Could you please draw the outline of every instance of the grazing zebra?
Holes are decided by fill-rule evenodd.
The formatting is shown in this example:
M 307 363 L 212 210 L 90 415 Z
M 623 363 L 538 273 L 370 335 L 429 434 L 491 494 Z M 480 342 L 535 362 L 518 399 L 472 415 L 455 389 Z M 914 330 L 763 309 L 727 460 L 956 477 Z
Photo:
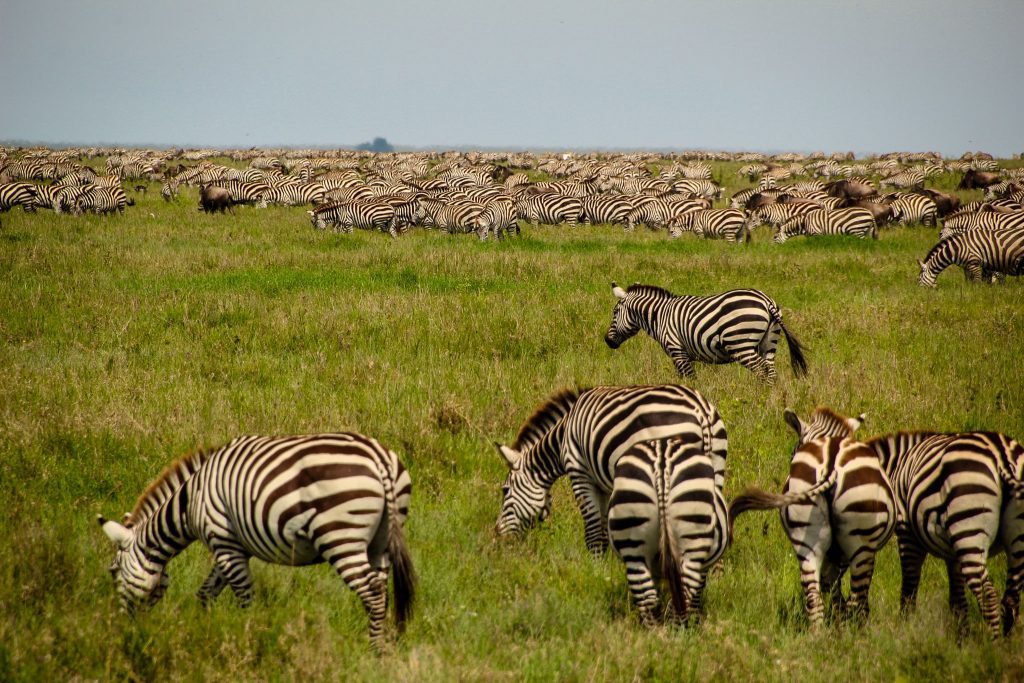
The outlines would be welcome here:
M 549 193 L 521 196 L 516 199 L 516 208 L 518 218 L 526 220 L 535 225 L 542 223 L 553 225 L 565 222 L 570 227 L 575 227 L 583 215 L 583 202 L 578 198 Z
M 447 233 L 476 233 L 480 239 L 486 239 L 489 227 L 484 216 L 485 207 L 477 202 L 465 201 L 446 202 L 424 196 L 420 198 L 420 203 L 434 227 L 438 228 Z
M 264 208 L 270 203 L 288 206 L 295 206 L 305 204 L 317 204 L 322 202 L 326 191 L 323 187 L 316 184 L 288 184 L 275 187 L 271 187 L 266 190 L 257 204 L 258 208 Z
M 482 216 L 483 221 L 493 233 L 496 239 L 501 239 L 503 233 L 510 236 L 514 232 L 518 237 L 520 230 L 514 199 L 510 195 L 502 194 L 492 198 L 484 203 L 484 212 Z M 487 233 L 485 232 L 480 239 L 486 239 Z
M 778 226 L 800 215 L 819 209 L 816 204 L 808 202 L 792 203 L 774 203 L 761 206 L 752 211 L 753 217 L 758 221 L 758 225 L 766 224 L 772 226 Z
M 167 586 L 166 564 L 195 540 L 201 540 L 213 554 L 214 566 L 197 594 L 204 604 L 218 596 L 225 586 L 230 586 L 240 603 L 247 607 L 253 596 L 249 559 L 255 557 L 269 563 L 299 566 L 328 561 L 361 600 L 369 618 L 369 637 L 375 647 L 382 645 L 387 605 L 387 584 L 390 565 L 394 565 L 395 619 L 400 632 L 411 615 L 416 577 L 402 533 L 411 494 L 411 479 L 396 455 L 372 438 L 352 433 L 279 437 L 243 436 L 212 452 L 198 452 L 175 461 L 144 491 L 124 525 L 98 517 L 102 528 L 118 548 L 111 570 L 123 610 L 133 613 L 138 607 L 156 604 Z
M 503 501 L 496 525 L 498 535 L 517 534 L 548 516 L 551 507 L 550 489 L 562 475 L 568 475 L 575 499 L 584 519 L 586 546 L 595 555 L 603 554 L 608 544 L 608 497 L 612 490 L 616 462 L 635 443 L 677 436 L 689 444 L 697 444 L 710 456 L 716 489 L 723 486 L 728 442 L 725 427 L 717 410 L 697 391 L 678 385 L 597 387 L 580 391 L 564 390 L 540 407 L 521 429 L 513 447 L 497 446 L 510 469 L 503 486 Z
M 395 208 L 386 202 L 369 202 L 353 201 L 325 204 L 307 212 L 314 228 L 325 229 L 329 224 L 335 231 L 349 234 L 356 228 L 374 230 L 389 230 L 391 222 L 395 215 Z
M 771 386 L 775 380 L 775 358 L 780 331 L 785 337 L 789 348 L 793 373 L 798 376 L 806 375 L 806 362 L 800 342 L 785 328 L 779 306 L 764 293 L 753 289 L 739 289 L 712 296 L 677 296 L 657 286 L 634 284 L 624 290 L 612 283 L 612 291 L 618 300 L 613 310 L 611 324 L 605 336 L 606 344 L 614 350 L 642 329 L 660 344 L 672 360 L 678 373 L 685 377 L 694 376 L 694 361 L 715 364 L 738 362 Z
M 883 547 L 893 532 L 897 517 L 895 498 L 889 481 L 875 450 L 851 437 L 865 417 L 846 418 L 819 407 L 806 424 L 790 410 L 785 411 L 786 422 L 797 432 L 799 442 L 793 454 L 789 477 L 780 496 L 753 488 L 747 489 L 730 504 L 730 520 L 749 510 L 779 509 L 783 526 L 799 562 L 806 610 L 813 625 L 824 621 L 823 594 L 832 594 L 834 608 L 842 605 L 841 580 L 847 568 L 851 569 L 850 612 L 866 618 L 869 612 L 868 597 L 876 553 Z
M 582 198 L 582 206 L 583 222 L 589 224 L 625 224 L 629 215 L 636 207 L 629 196 L 621 195 L 592 195 Z
M 259 208 L 266 208 L 265 195 L 270 191 L 270 187 L 266 182 L 249 180 L 221 180 L 216 182 L 216 185 L 227 190 L 234 204 L 255 204 Z M 258 169 L 249 169 L 254 171 Z
M 870 210 L 856 207 L 831 211 L 821 210 L 813 211 L 800 215 L 781 225 L 774 238 L 774 242 L 780 244 L 797 235 L 815 236 L 820 235 L 847 235 L 865 238 L 877 239 L 877 226 Z
M 134 200 L 130 200 L 124 190 L 119 187 L 83 186 L 83 192 L 75 198 L 72 207 L 72 213 L 79 215 L 85 211 L 92 211 L 97 214 L 118 212 L 123 213 L 127 205 L 134 205 Z
M 909 169 L 880 180 L 879 186 L 889 186 L 908 189 L 923 187 L 926 176 L 922 169 Z
M 938 208 L 935 202 L 929 197 L 917 194 L 910 194 L 898 198 L 889 203 L 892 213 L 892 219 L 897 222 L 903 224 L 917 222 L 927 226 L 937 226 L 938 214 Z
M 991 282 L 1003 275 L 1024 275 L 1024 228 L 987 230 L 983 229 L 969 230 L 940 241 L 933 247 L 923 261 L 918 261 L 921 270 L 918 282 L 921 286 L 936 287 L 937 277 L 949 266 L 955 264 L 962 268 L 967 279 L 971 281 L 985 280 Z
M 166 178 L 162 184 L 161 189 L 161 196 L 164 200 L 169 202 L 175 200 L 178 195 L 179 182 L 173 178 Z
M 634 231 L 636 223 L 643 223 L 652 229 L 659 229 L 667 226 L 674 220 L 683 215 L 700 209 L 702 205 L 694 202 L 673 202 L 657 197 L 636 196 L 631 198 L 634 209 L 627 214 L 625 230 L 629 232 Z
M 710 200 L 714 200 L 721 195 L 722 188 L 711 180 L 685 179 L 675 180 L 672 186 L 672 191 L 680 193 L 684 193 Z
M 1018 213 L 1004 213 L 996 211 L 985 211 L 977 213 L 961 214 L 948 217 L 944 222 L 939 238 L 943 240 L 958 234 L 976 229 L 986 229 L 991 230 L 1020 228 L 1024 227 L 1024 212 Z
M 749 220 L 743 211 L 736 209 L 706 209 L 691 212 L 675 217 L 669 226 L 669 236 L 675 238 L 680 236 L 684 230 L 692 231 L 699 237 L 710 239 L 722 239 L 730 243 L 750 242 Z
M 417 195 L 409 199 L 399 203 L 392 203 L 392 207 L 394 211 L 393 215 L 387 226 L 387 230 L 392 237 L 397 237 L 401 234 L 405 233 L 411 225 L 422 224 L 427 216 L 426 212 L 420 204 L 421 195 Z
M 35 211 L 36 201 L 36 187 L 33 183 L 19 182 L 12 182 L 0 184 L 0 212 L 4 212 L 9 210 L 15 206 L 21 206 L 26 212 L 31 212 Z
M 866 444 L 876 452 L 890 479 L 898 504 L 897 537 L 902 574 L 901 600 L 906 609 L 915 604 L 923 561 L 929 553 L 945 561 L 949 580 L 949 604 L 962 628 L 967 612 L 966 589 L 975 596 L 993 638 L 1009 633 L 1016 621 L 1024 577 L 1024 446 L 1007 436 L 989 431 L 953 434 L 901 433 L 874 438 Z M 1008 566 L 1002 609 L 987 570 L 987 557 L 1006 550 Z
M 714 464 L 704 439 L 687 441 L 677 437 L 655 441 L 638 443 L 620 457 L 614 468 L 614 480 L 608 508 L 609 535 L 612 546 L 624 563 L 632 599 L 645 625 L 653 625 L 659 600 L 656 582 L 659 575 L 668 581 L 672 598 L 674 617 L 684 623 L 702 615 L 702 594 L 708 572 L 725 551 L 730 541 L 728 509 L 720 486 L 716 486 Z

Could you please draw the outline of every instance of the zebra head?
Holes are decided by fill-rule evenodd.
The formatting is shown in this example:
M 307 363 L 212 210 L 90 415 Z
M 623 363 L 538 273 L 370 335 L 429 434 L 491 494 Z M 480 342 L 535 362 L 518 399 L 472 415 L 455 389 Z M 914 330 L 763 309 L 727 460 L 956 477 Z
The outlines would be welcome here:
M 615 349 L 639 331 L 641 327 L 639 317 L 634 309 L 634 300 L 636 296 L 630 297 L 627 291 L 612 282 L 612 291 L 618 300 L 613 310 L 611 324 L 605 336 L 606 343 L 610 348 Z
M 798 435 L 799 445 L 817 439 L 834 436 L 841 437 L 851 437 L 867 418 L 863 412 L 855 418 L 847 418 L 827 408 L 818 408 L 812 413 L 810 423 L 805 422 L 791 410 L 787 408 L 784 412 L 784 418 L 786 422 Z
M 927 261 L 918 260 L 920 271 L 918 282 L 919 286 L 934 288 L 937 286 L 937 275 L 932 270 Z
M 496 443 L 495 445 L 509 466 L 509 472 L 502 487 L 503 500 L 496 525 L 496 531 L 499 536 L 518 534 L 543 521 L 549 516 L 551 509 L 551 500 L 550 489 L 544 486 L 536 480 L 529 468 L 523 466 L 523 454 L 519 451 Z
M 131 615 L 140 607 L 152 606 L 163 596 L 169 582 L 169 578 L 165 569 L 165 564 L 145 552 L 138 541 L 134 528 L 124 526 L 118 522 L 105 520 L 102 516 L 98 516 L 98 520 L 104 532 L 117 547 L 115 558 L 109 569 L 114 581 L 122 610 Z

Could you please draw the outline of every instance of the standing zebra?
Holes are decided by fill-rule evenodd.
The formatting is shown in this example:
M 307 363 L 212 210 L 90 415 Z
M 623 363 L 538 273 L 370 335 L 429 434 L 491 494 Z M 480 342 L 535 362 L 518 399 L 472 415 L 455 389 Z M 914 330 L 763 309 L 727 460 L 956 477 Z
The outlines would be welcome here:
M 516 200 L 516 207 L 518 218 L 526 220 L 535 225 L 542 223 L 553 225 L 565 222 L 570 227 L 575 227 L 583 215 L 583 205 L 580 199 L 552 193 L 519 196 Z
M 248 562 L 252 556 L 270 563 L 300 566 L 327 561 L 360 598 L 369 617 L 370 642 L 378 648 L 383 641 L 389 567 L 394 564 L 395 619 L 400 632 L 411 615 L 416 575 L 402 534 L 411 492 L 411 479 L 396 455 L 372 438 L 352 433 L 280 437 L 243 436 L 212 452 L 198 452 L 175 461 L 144 491 L 124 525 L 98 517 L 105 534 L 119 546 L 111 570 L 123 610 L 133 613 L 137 607 L 155 604 L 162 596 L 167 584 L 166 564 L 195 540 L 201 540 L 213 554 L 214 566 L 197 594 L 203 603 L 215 598 L 228 585 L 244 607 L 254 596 Z
M 871 439 L 866 444 L 876 452 L 892 483 L 898 506 L 897 537 L 902 574 L 901 600 L 905 608 L 915 605 L 922 564 L 929 553 L 946 561 L 949 584 L 949 604 L 962 628 L 967 614 L 966 589 L 975 596 L 993 638 L 1009 633 L 1015 624 L 1019 607 L 1019 592 L 1024 583 L 1024 453 L 1023 445 L 1003 434 L 988 432 L 945 434 L 906 432 Z M 988 556 L 1005 550 L 1007 557 L 1007 581 L 1001 607 L 987 570 Z
M 613 350 L 641 330 L 660 343 L 673 362 L 678 373 L 685 378 L 694 375 L 693 361 L 716 364 L 738 362 L 756 374 L 758 378 L 770 385 L 775 381 L 775 358 L 780 331 L 785 336 L 790 352 L 793 373 L 798 376 L 806 374 L 806 363 L 800 343 L 785 327 L 779 307 L 771 298 L 758 290 L 748 289 L 731 290 L 715 296 L 677 296 L 657 286 L 634 284 L 625 290 L 612 283 L 612 291 L 618 300 L 613 310 L 611 324 L 605 336 L 606 342 Z
M 927 226 L 937 226 L 938 214 L 938 208 L 935 202 L 929 197 L 917 194 L 909 194 L 893 200 L 889 205 L 892 210 L 892 217 L 894 221 L 903 224 L 917 222 Z
M 36 187 L 33 183 L 19 182 L 12 182 L 0 184 L 0 212 L 5 212 L 16 206 L 21 206 L 26 212 L 34 212 L 36 204 Z
M 586 546 L 595 555 L 603 553 L 608 544 L 608 497 L 612 490 L 616 462 L 635 443 L 677 436 L 688 444 L 699 444 L 709 456 L 714 472 L 714 484 L 719 490 L 723 485 L 728 442 L 724 424 L 716 408 L 697 391 L 678 385 L 651 386 L 597 387 L 580 391 L 565 390 L 554 396 L 528 419 L 512 447 L 497 445 L 510 470 L 503 485 L 503 500 L 496 526 L 498 535 L 516 534 L 548 516 L 551 504 L 550 489 L 561 476 L 568 475 L 573 493 L 584 520 Z
M 850 235 L 862 238 L 877 239 L 877 226 L 871 212 L 864 208 L 853 207 L 831 211 L 822 210 L 812 211 L 800 215 L 781 225 L 773 241 L 780 244 L 797 235 Z
M 832 594 L 834 608 L 842 604 L 841 579 L 847 568 L 851 569 L 850 611 L 866 618 L 869 612 L 868 597 L 876 553 L 884 546 L 894 530 L 897 516 L 893 490 L 875 450 L 851 437 L 863 422 L 864 415 L 853 418 L 842 417 L 827 409 L 818 408 L 806 424 L 790 410 L 785 411 L 786 422 L 797 432 L 799 442 L 793 454 L 789 477 L 780 496 L 749 487 L 730 504 L 729 520 L 749 510 L 779 509 L 783 526 L 799 562 L 807 612 L 812 623 L 817 625 L 824 621 L 822 594 Z
M 392 220 L 395 215 L 395 208 L 386 202 L 374 201 L 370 202 L 351 201 L 326 204 L 307 211 L 314 228 L 325 229 L 329 224 L 336 231 L 348 234 L 355 228 L 384 231 L 390 229 Z
M 716 485 L 714 464 L 703 440 L 693 441 L 672 438 L 636 444 L 619 459 L 615 466 L 613 487 L 609 502 L 609 533 L 612 546 L 624 562 L 632 599 L 644 624 L 654 625 L 654 611 L 659 603 L 656 581 L 659 574 L 669 582 L 675 617 L 684 623 L 692 616 L 699 618 L 702 612 L 702 594 L 708 572 L 725 551 L 730 541 L 728 509 L 720 486 Z
M 683 230 L 689 230 L 693 232 L 699 237 L 710 239 L 722 239 L 730 243 L 750 242 L 750 227 L 748 218 L 743 211 L 736 209 L 704 209 L 683 214 L 674 219 L 669 228 L 669 235 L 674 238 L 681 236 Z
M 424 196 L 419 199 L 421 205 L 434 226 L 448 233 L 476 233 L 481 240 L 486 238 L 489 227 L 483 215 L 486 209 L 482 204 L 472 201 L 460 201 L 446 202 Z
M 981 280 L 992 281 L 1000 275 L 1024 275 L 1024 228 L 990 230 L 976 229 L 954 235 L 937 243 L 923 261 L 918 261 L 921 270 L 918 282 L 921 286 L 935 287 L 938 275 L 949 266 L 955 264 L 962 268 L 968 280 L 975 281 Z

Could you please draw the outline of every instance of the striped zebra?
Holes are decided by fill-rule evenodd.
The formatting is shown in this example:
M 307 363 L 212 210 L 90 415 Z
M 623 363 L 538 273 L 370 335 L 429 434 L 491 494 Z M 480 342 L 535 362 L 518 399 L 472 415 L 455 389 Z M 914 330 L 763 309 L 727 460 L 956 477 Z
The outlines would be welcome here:
M 496 239 L 501 239 L 503 235 L 511 236 L 513 233 L 518 236 L 520 231 L 515 201 L 510 195 L 502 194 L 492 198 L 484 203 L 484 211 L 482 218 Z M 481 239 L 486 239 L 486 232 Z
M 630 197 L 623 195 L 592 195 L 582 198 L 582 218 L 584 223 L 591 224 L 625 224 L 630 213 L 636 208 Z
M 635 208 L 626 215 L 625 231 L 629 232 L 633 231 L 637 223 L 642 223 L 651 229 L 658 229 L 667 227 L 675 220 L 681 216 L 694 211 L 700 210 L 701 206 L 696 203 L 671 202 L 659 197 L 635 196 L 629 199 Z
M 1007 275 L 1024 275 L 1024 228 L 1007 229 L 979 229 L 969 230 L 940 241 L 933 247 L 923 261 L 918 261 L 921 270 L 918 282 L 921 286 L 936 287 L 938 276 L 950 265 L 959 265 L 963 270 L 966 278 L 971 281 L 993 281 Z
M 317 204 L 322 202 L 325 192 L 324 187 L 314 184 L 288 184 L 270 188 L 264 192 L 260 200 L 257 204 L 258 208 L 266 208 L 266 205 L 272 203 L 287 206 L 296 206 L 306 204 Z
M 129 199 L 125 191 L 120 187 L 83 186 L 82 193 L 77 196 L 71 206 L 71 210 L 74 215 L 79 215 L 86 211 L 92 211 L 97 214 L 112 213 L 116 212 L 123 213 L 127 205 L 134 205 L 134 200 Z
M 352 233 L 354 228 L 385 231 L 390 229 L 390 225 L 395 213 L 394 207 L 387 203 L 378 201 L 370 202 L 353 201 L 325 204 L 307 212 L 314 228 L 321 229 L 331 226 L 337 232 L 348 234 Z
M 583 204 L 579 198 L 565 196 L 557 194 L 539 194 L 521 196 L 516 199 L 517 216 L 535 225 L 542 223 L 553 225 L 565 223 L 571 228 L 576 226 L 583 214 Z
M 446 202 L 424 196 L 419 201 L 432 225 L 449 234 L 464 233 L 476 233 L 480 239 L 486 239 L 489 227 L 484 216 L 485 207 L 477 202 L 467 201 Z
M 672 360 L 677 372 L 684 377 L 694 376 L 694 361 L 715 364 L 737 362 L 753 372 L 760 379 L 770 385 L 776 380 L 775 359 L 780 332 L 785 336 L 789 349 L 792 369 L 796 376 L 806 375 L 806 362 L 801 344 L 785 327 L 779 306 L 764 293 L 753 289 L 738 289 L 711 296 L 676 296 L 664 289 L 651 285 L 633 284 L 625 290 L 612 283 L 612 290 L 617 299 L 605 340 L 610 348 L 615 349 L 642 329 L 659 343 Z
M 23 210 L 34 213 L 36 204 L 36 187 L 33 183 L 19 182 L 12 182 L 0 184 L 0 212 L 5 212 L 16 206 L 21 206 Z
M 672 186 L 672 191 L 680 193 L 684 193 L 710 200 L 714 200 L 720 196 L 723 189 L 712 180 L 681 179 L 675 181 Z
M 227 180 L 216 181 L 216 185 L 228 191 L 234 204 L 253 204 L 260 208 L 266 208 L 265 194 L 271 189 L 267 183 L 260 180 Z M 258 169 L 249 169 L 253 172 Z
M 728 441 L 724 424 L 717 410 L 698 391 L 679 385 L 655 385 L 651 386 L 598 387 L 577 391 L 565 390 L 552 397 L 533 414 L 521 429 L 512 447 L 496 445 L 510 470 L 502 487 L 503 499 L 496 526 L 497 535 L 518 534 L 547 517 L 551 508 L 550 488 L 561 476 L 568 475 L 574 496 L 584 520 L 586 546 L 595 555 L 603 554 L 608 544 L 608 499 L 613 487 L 615 464 L 635 443 L 677 436 L 689 444 L 699 444 L 711 459 L 716 489 L 723 486 Z
M 935 202 L 929 197 L 917 194 L 909 194 L 898 198 L 888 204 L 892 210 L 893 221 L 903 224 L 910 223 L 920 223 L 927 226 L 936 226 L 938 219 L 938 208 Z
M 668 439 L 637 443 L 619 458 L 614 468 L 614 476 L 608 511 L 609 536 L 612 546 L 626 566 L 626 574 L 632 599 L 645 625 L 654 625 L 659 600 L 656 583 L 659 576 L 667 580 L 672 598 L 673 617 L 685 624 L 691 617 L 699 619 L 703 611 L 702 595 L 708 572 L 723 554 L 730 541 L 728 508 L 720 486 L 716 486 L 715 467 L 706 439 Z
M 943 223 L 943 228 L 940 232 L 940 240 L 975 229 L 986 229 L 991 230 L 1020 228 L 1024 227 L 1024 213 L 1004 213 L 997 211 L 984 211 L 982 212 L 949 216 Z
M 180 183 L 174 178 L 165 178 L 161 186 L 161 197 L 168 202 L 176 200 L 178 195 L 178 191 Z
M 841 579 L 849 567 L 851 574 L 849 611 L 865 619 L 869 612 L 868 596 L 876 555 L 893 533 L 898 518 L 894 493 L 879 458 L 873 449 L 852 437 L 865 417 L 847 418 L 820 407 L 814 412 L 810 423 L 804 423 L 793 411 L 785 410 L 786 423 L 798 434 L 798 444 L 792 456 L 790 473 L 781 495 L 771 494 L 755 488 L 748 488 L 730 503 L 730 521 L 749 510 L 779 509 L 784 529 L 790 540 L 799 563 L 807 613 L 812 624 L 819 625 L 824 621 L 825 611 L 822 595 L 831 595 L 833 608 L 843 609 Z
M 820 210 L 812 211 L 796 217 L 781 225 L 774 238 L 774 243 L 781 244 L 790 238 L 799 235 L 815 236 L 822 235 L 848 235 L 863 238 L 877 239 L 877 226 L 870 210 L 856 207 L 832 211 Z
M 796 217 L 818 209 L 818 205 L 808 202 L 778 203 L 767 204 L 754 209 L 751 213 L 758 225 L 766 225 L 777 227 Z
M 879 186 L 890 186 L 905 189 L 910 189 L 923 187 L 926 176 L 923 170 L 919 169 L 909 169 L 880 180 Z
M 709 239 L 722 239 L 730 243 L 750 242 L 750 222 L 747 216 L 743 211 L 736 209 L 707 209 L 690 212 L 675 217 L 669 225 L 669 237 L 677 238 L 686 230 L 694 232 L 698 237 Z
M 949 580 L 949 604 L 962 629 L 967 613 L 967 589 L 974 595 L 993 638 L 1009 633 L 1017 620 L 1020 592 L 1024 579 L 1024 446 L 1005 435 L 991 432 L 936 434 L 924 432 L 905 432 L 874 438 L 866 444 L 876 452 L 891 481 L 897 502 L 898 521 L 896 529 L 902 575 L 901 602 L 906 609 L 915 605 L 923 562 L 929 553 L 945 561 Z M 987 570 L 988 557 L 1004 551 L 1008 557 L 1007 581 L 1001 606 Z
M 415 590 L 415 574 L 403 534 L 411 491 L 411 479 L 396 454 L 373 439 L 353 432 L 280 437 L 241 436 L 215 451 L 194 453 L 172 463 L 144 492 L 123 524 L 98 518 L 104 532 L 118 547 L 111 569 L 122 608 L 130 613 L 158 602 L 169 583 L 165 565 L 195 540 L 201 540 L 213 554 L 214 566 L 197 594 L 205 605 L 229 585 L 243 607 L 251 604 L 253 593 L 249 562 L 252 556 L 269 563 L 300 566 L 324 562 L 331 564 L 346 584 L 359 596 L 368 615 L 370 642 L 377 648 L 384 642 L 388 575 L 393 564 L 394 611 L 399 633 L 410 618 Z

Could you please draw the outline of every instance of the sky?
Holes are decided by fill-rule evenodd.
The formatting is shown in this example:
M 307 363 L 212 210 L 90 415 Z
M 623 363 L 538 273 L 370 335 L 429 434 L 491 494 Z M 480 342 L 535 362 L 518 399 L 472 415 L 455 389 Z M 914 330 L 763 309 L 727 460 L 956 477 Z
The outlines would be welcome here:
M 54 143 L 239 147 L 262 146 L 350 146 L 382 136 L 394 145 L 431 148 L 474 147 L 513 149 L 692 149 L 886 152 L 933 150 L 956 156 L 969 149 L 1005 156 L 1024 151 L 1024 0 L 785 0 L 738 2 L 734 0 L 435 0 L 295 1 L 141 0 L 0 0 L 0 139 Z

